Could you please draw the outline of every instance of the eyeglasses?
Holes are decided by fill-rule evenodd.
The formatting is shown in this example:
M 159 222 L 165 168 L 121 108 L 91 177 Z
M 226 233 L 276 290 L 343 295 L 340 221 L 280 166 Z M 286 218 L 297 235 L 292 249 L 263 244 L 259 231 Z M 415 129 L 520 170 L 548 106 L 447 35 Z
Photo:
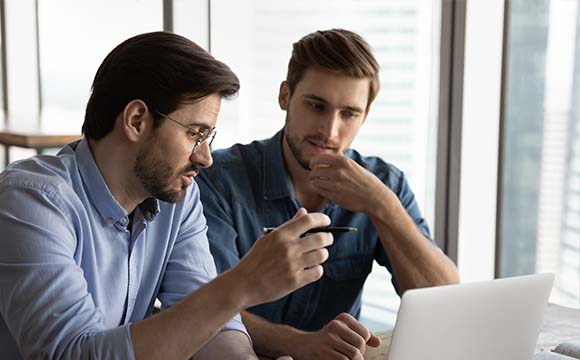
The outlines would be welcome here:
M 217 132 L 215 128 L 209 128 L 199 131 L 193 129 L 172 118 L 167 115 L 160 112 L 156 112 L 161 116 L 186 129 L 187 130 L 186 135 L 194 144 L 192 151 L 193 153 L 198 149 L 200 145 L 207 141 L 210 147 L 215 137 Z

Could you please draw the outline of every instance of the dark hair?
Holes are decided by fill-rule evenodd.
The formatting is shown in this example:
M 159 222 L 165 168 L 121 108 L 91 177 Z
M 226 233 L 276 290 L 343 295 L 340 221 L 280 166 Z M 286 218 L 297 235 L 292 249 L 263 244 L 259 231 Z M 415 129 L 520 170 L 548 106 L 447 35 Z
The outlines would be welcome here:
M 379 90 L 379 65 L 375 58 L 369 45 L 359 34 L 343 29 L 331 29 L 322 31 L 317 31 L 307 35 L 294 44 L 291 58 L 288 67 L 287 80 L 291 95 L 294 91 L 296 86 L 303 76 L 306 70 L 311 67 L 319 68 L 344 75 L 357 78 L 370 78 L 369 97 L 367 107 L 373 102 Z
M 168 32 L 152 32 L 135 36 L 123 42 L 110 52 L 99 67 L 93 82 L 91 95 L 88 101 L 82 131 L 87 138 L 98 140 L 105 136 L 113 129 L 116 118 L 130 101 L 137 99 L 143 100 L 147 105 L 154 118 L 154 128 L 159 127 L 164 119 L 156 113 L 160 112 L 166 114 L 173 112 L 183 103 L 196 101 L 206 96 L 217 93 L 223 98 L 230 98 L 238 92 L 240 84 L 237 76 L 223 63 L 217 60 L 202 48 L 184 37 Z

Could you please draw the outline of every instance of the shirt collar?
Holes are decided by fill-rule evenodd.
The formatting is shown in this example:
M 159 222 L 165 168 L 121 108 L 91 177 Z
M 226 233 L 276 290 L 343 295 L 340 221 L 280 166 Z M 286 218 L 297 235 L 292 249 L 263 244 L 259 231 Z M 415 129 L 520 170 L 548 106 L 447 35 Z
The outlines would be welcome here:
M 264 149 L 264 155 L 262 163 L 263 175 L 262 183 L 263 185 L 263 196 L 265 200 L 274 200 L 286 197 L 290 197 L 295 198 L 295 193 L 293 184 L 286 168 L 282 153 L 282 142 L 284 128 L 275 135 L 263 143 Z
M 156 199 L 152 198 L 148 198 L 138 205 L 138 207 L 141 212 L 144 216 L 145 219 L 149 222 L 153 221 L 156 216 L 160 211 L 159 201 Z
M 263 166 L 263 196 L 265 200 L 274 200 L 286 197 L 296 198 L 295 189 L 286 167 L 282 152 L 282 141 L 284 134 L 284 129 L 282 129 L 271 138 L 263 142 L 264 149 Z M 334 208 L 338 206 L 329 199 L 325 199 L 321 208 Z M 345 155 L 352 158 L 352 152 L 349 148 Z
M 119 204 L 110 191 L 99 170 L 93 156 L 86 138 L 84 138 L 78 142 L 75 150 L 80 174 L 87 189 L 89 189 L 88 194 L 93 204 L 103 219 L 103 221 L 109 225 L 113 225 L 118 222 L 122 223 L 127 221 L 127 214 L 124 208 Z M 159 211 L 159 205 L 158 200 L 150 198 L 144 201 L 138 205 L 139 209 L 143 214 L 147 221 L 152 221 Z

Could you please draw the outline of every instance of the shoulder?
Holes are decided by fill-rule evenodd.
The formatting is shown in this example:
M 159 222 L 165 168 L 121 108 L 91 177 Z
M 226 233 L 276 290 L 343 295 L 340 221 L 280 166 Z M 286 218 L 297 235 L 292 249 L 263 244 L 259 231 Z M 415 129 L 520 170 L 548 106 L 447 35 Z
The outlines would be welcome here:
M 26 191 L 43 193 L 45 196 L 54 197 L 58 194 L 63 195 L 75 193 L 73 184 L 79 181 L 78 168 L 76 165 L 76 157 L 69 155 L 63 155 L 55 156 L 41 155 L 12 163 L 0 174 L 0 192 L 13 191 Z
M 385 161 L 379 157 L 373 156 L 364 156 L 354 149 L 350 149 L 344 154 L 356 162 L 364 168 L 375 175 L 391 188 L 396 188 L 402 186 L 406 181 L 403 171 L 394 165 Z
M 255 163 L 256 159 L 263 157 L 265 142 L 256 140 L 248 144 L 236 144 L 228 148 L 215 150 L 212 154 L 214 162 L 210 169 L 233 168 L 241 166 L 245 166 L 252 163 Z
M 263 141 L 254 141 L 249 144 L 235 144 L 229 148 L 216 150 L 212 152 L 213 164 L 210 168 L 201 169 L 197 180 L 201 187 L 211 184 L 222 188 L 218 190 L 226 191 L 226 187 L 236 186 L 236 184 L 241 184 L 243 179 L 250 177 L 257 173 L 261 172 L 262 162 L 265 152 Z
M 81 182 L 78 174 L 73 173 L 72 169 L 76 169 L 68 159 L 63 159 L 58 156 L 38 156 L 11 164 L 7 168 L 0 176 L 0 221 L 7 225 L 5 231 L 24 231 L 30 224 L 34 224 L 36 229 L 51 229 L 59 234 L 64 244 L 64 238 L 73 239 L 69 235 L 74 234 L 75 230 L 81 227 L 85 212 L 82 200 L 79 196 L 79 190 L 76 185 Z M 24 226 L 15 226 L 19 223 L 28 225 Z M 74 247 L 73 241 L 69 244 Z

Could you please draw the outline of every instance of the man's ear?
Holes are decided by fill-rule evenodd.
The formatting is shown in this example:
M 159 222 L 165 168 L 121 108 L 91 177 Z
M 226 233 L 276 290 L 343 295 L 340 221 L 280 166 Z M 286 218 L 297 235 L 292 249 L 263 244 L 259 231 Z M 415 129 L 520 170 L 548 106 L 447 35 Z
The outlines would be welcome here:
M 152 128 L 153 122 L 152 114 L 149 111 L 146 104 L 142 100 L 133 100 L 126 105 L 122 114 L 122 129 L 129 141 L 136 142 L 143 138 L 146 133 Z
M 287 81 L 283 81 L 280 86 L 279 95 L 278 99 L 280 108 L 283 110 L 288 110 L 290 99 L 290 89 L 288 84 Z

